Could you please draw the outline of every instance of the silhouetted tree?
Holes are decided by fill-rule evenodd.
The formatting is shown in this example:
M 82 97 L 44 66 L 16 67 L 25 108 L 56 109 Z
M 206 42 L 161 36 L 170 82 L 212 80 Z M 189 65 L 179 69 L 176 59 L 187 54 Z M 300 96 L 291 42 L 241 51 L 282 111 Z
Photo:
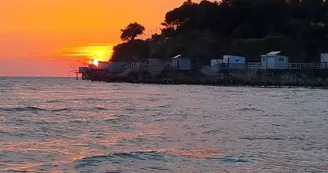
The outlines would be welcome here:
M 126 28 L 122 29 L 121 30 L 122 33 L 120 38 L 122 39 L 120 40 L 126 41 L 130 41 L 135 40 L 136 37 L 144 33 L 145 27 L 135 22 L 134 23 L 130 23 Z

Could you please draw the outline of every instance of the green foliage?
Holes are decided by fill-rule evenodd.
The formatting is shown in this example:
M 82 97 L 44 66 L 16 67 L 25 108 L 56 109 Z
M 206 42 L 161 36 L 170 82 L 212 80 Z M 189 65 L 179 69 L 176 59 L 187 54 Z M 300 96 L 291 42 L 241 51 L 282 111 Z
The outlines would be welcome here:
M 137 36 L 143 34 L 145 29 L 145 27 L 135 22 L 136 23 L 130 23 L 126 28 L 122 29 L 121 30 L 122 33 L 120 38 L 122 39 L 120 40 L 126 41 L 130 41 L 134 40 Z
M 291 62 L 313 62 L 318 61 L 318 55 L 322 52 L 328 52 L 328 3 L 323 0 L 222 0 L 219 2 L 215 2 L 203 0 L 199 3 L 195 3 L 190 0 L 188 0 L 180 6 L 166 13 L 165 18 L 162 24 L 162 33 L 153 37 L 148 43 L 149 53 L 148 57 L 163 58 L 168 58 L 180 54 L 188 56 L 197 61 L 204 61 L 210 58 L 219 58 L 224 54 L 233 54 L 246 56 L 249 61 L 260 61 L 259 56 L 272 50 L 280 50 L 290 57 Z M 137 34 L 129 34 L 124 40 L 133 40 Z M 137 52 L 141 51 L 136 47 Z

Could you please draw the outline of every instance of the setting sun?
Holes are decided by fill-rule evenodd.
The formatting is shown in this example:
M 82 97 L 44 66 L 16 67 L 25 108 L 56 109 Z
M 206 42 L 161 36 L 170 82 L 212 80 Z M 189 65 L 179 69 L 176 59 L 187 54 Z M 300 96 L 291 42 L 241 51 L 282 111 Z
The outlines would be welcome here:
M 63 49 L 60 54 L 63 56 L 75 57 L 79 58 L 79 57 L 84 59 L 84 63 L 87 63 L 92 64 L 97 66 L 99 61 L 109 61 L 111 58 L 113 51 L 113 46 L 111 45 L 102 44 L 100 45 L 94 45 L 84 46 L 70 47 Z
M 83 55 L 84 53 L 86 57 L 87 56 L 93 59 L 94 60 L 94 64 L 98 62 L 99 61 L 109 61 L 111 57 L 113 51 L 112 48 L 114 47 L 110 46 L 88 46 L 83 48 L 80 50 Z
M 93 60 L 92 63 L 93 65 L 98 66 L 98 60 Z

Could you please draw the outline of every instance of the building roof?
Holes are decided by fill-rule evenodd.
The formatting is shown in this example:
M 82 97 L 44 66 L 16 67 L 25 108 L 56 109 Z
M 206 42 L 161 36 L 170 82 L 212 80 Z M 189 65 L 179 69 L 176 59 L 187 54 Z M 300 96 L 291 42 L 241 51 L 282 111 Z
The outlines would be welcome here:
M 173 58 L 170 59 L 186 59 L 190 60 L 190 58 L 180 55 L 176 55 L 178 56 L 174 56 Z
M 172 59 L 176 59 L 181 57 L 180 53 L 179 55 L 173 57 Z
M 110 63 L 107 61 L 98 61 L 98 63 Z
M 280 51 L 272 51 L 266 54 L 269 55 L 277 55 L 282 52 Z
M 321 63 L 328 63 L 328 53 L 321 53 Z

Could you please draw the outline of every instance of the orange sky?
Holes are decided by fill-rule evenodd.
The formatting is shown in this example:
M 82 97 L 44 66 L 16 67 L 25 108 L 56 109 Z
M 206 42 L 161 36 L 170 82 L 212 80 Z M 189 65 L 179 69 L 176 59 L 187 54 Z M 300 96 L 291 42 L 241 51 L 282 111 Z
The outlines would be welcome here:
M 92 56 L 85 53 L 91 49 L 86 46 L 102 46 L 109 47 L 119 42 L 120 29 L 125 27 L 129 22 L 137 22 L 142 24 L 147 28 L 146 36 L 158 29 L 163 20 L 166 12 L 182 4 L 184 0 L 124 0 L 120 1 L 108 0 L 4 0 L 0 6 L 0 76 L 65 76 L 72 75 L 70 66 L 77 68 L 81 63 L 77 62 L 78 57 L 74 57 L 75 54 L 83 54 L 87 56 Z

